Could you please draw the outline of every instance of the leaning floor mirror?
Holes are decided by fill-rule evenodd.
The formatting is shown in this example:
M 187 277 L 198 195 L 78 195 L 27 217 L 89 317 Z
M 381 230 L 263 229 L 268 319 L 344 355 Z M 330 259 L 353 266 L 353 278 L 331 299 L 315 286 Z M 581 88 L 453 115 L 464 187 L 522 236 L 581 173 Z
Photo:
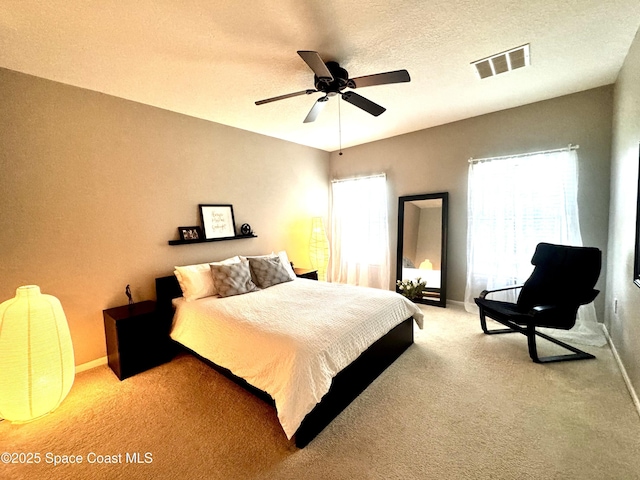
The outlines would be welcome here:
M 448 192 L 443 192 L 399 197 L 398 212 L 398 231 L 396 279 L 403 282 L 412 281 L 414 285 L 418 285 L 417 278 L 426 283 L 412 300 L 418 303 L 428 304 L 442 307 L 446 307 L 446 271 L 448 196 Z M 401 293 L 398 285 L 397 290 Z

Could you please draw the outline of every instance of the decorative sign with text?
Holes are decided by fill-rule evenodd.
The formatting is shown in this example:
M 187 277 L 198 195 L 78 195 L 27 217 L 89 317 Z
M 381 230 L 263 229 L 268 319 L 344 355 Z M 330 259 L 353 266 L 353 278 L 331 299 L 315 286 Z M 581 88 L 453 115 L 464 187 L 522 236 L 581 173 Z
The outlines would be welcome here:
M 235 224 L 232 205 L 209 205 L 199 204 L 205 239 L 231 237 L 235 237 Z

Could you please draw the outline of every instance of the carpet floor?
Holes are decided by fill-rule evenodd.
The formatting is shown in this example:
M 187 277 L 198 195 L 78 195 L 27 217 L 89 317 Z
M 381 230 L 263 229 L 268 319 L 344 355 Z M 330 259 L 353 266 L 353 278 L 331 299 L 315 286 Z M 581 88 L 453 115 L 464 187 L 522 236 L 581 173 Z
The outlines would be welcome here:
M 415 343 L 313 441 L 302 450 L 286 439 L 273 408 L 188 354 L 181 354 L 170 362 L 120 382 L 106 365 L 78 374 L 69 396 L 56 411 L 37 421 L 21 425 L 0 422 L 0 478 L 13 479 L 387 479 L 640 479 L 640 419 L 609 348 L 586 347 L 598 360 L 536 365 L 528 357 L 525 337 L 519 334 L 492 336 L 482 334 L 477 317 L 454 305 L 446 309 L 425 306 L 425 330 L 415 330 Z M 541 339 L 540 355 L 553 354 L 556 347 Z M 6 463 L 4 452 L 17 453 L 12 459 L 33 463 Z

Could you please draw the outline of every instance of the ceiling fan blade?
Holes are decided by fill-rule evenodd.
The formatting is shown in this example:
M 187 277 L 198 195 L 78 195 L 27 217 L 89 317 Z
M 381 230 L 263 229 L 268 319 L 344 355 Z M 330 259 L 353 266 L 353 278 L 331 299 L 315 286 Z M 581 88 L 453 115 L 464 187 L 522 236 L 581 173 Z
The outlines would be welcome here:
M 353 105 L 360 108 L 374 116 L 378 116 L 383 113 L 387 109 L 379 105 L 354 92 L 349 91 L 342 94 L 342 99 Z
M 297 52 L 300 56 L 314 72 L 318 79 L 324 79 L 329 82 L 334 80 L 334 79 L 324 62 L 318 53 L 314 51 L 299 51 Z
M 318 91 L 316 90 L 307 89 L 307 90 L 283 95 L 262 100 L 258 101 L 255 102 L 256 105 L 260 105 L 271 102 L 289 98 L 306 94 L 310 94 Z
M 398 70 L 394 71 L 353 78 L 348 81 L 348 86 L 351 88 L 359 88 L 378 85 L 398 83 L 410 82 L 410 77 L 407 70 Z
M 307 123 L 314 122 L 323 109 L 325 105 L 329 98 L 326 96 L 318 99 L 314 104 L 312 108 L 303 122 L 303 123 Z

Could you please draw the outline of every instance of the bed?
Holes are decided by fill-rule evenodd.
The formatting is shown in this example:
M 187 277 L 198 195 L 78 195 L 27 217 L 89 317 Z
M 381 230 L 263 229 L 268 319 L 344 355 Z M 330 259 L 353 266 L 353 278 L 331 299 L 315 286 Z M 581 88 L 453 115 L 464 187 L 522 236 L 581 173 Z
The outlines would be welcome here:
M 186 302 L 175 275 L 156 279 L 158 307 L 164 314 L 173 316 L 172 339 L 220 372 L 275 406 L 284 432 L 289 439 L 294 438 L 296 446 L 303 448 L 413 343 L 413 322 L 422 327 L 422 313 L 416 305 L 393 292 L 320 282 L 300 278 L 257 291 L 225 298 L 209 297 Z

